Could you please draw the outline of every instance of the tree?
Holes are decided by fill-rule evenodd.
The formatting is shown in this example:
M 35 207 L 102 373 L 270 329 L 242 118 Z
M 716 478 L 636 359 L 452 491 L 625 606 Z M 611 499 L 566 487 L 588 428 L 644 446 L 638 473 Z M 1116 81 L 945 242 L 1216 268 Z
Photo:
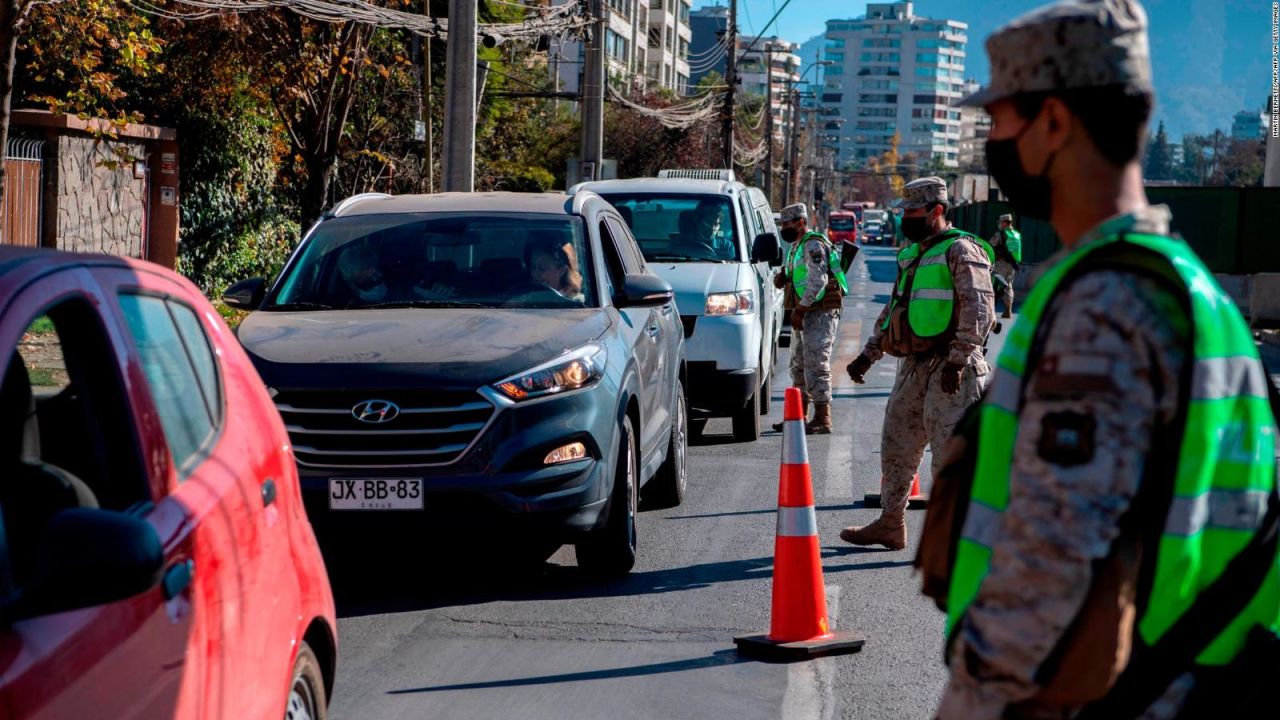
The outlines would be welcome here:
M 1265 139 L 1233 140 L 1224 152 L 1216 174 L 1213 179 L 1215 185 L 1237 186 L 1241 187 L 1260 186 L 1263 178 L 1266 152 Z
M 102 133 L 110 137 L 122 124 L 139 121 L 143 116 L 123 101 L 129 96 L 125 87 L 164 70 L 156 59 L 163 45 L 152 33 L 148 17 L 114 0 L 4 0 L 0 2 L 0 51 L 4 52 L 4 68 L 0 75 L 0 157 L 6 152 L 10 128 L 11 106 L 15 94 L 22 100 L 44 105 L 52 111 L 111 121 Z M 16 84 L 15 67 L 23 65 L 22 85 Z M 4 190 L 4 168 L 0 161 L 0 198 Z
M 1154 180 L 1169 180 L 1174 178 L 1174 171 L 1171 152 L 1167 135 L 1163 121 L 1161 121 L 1154 137 L 1148 147 L 1144 174 L 1147 179 Z

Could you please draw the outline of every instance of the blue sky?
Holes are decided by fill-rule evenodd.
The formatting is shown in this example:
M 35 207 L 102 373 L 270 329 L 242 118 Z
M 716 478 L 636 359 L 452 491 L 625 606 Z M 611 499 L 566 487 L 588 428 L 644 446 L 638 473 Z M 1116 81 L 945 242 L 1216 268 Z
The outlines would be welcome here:
M 1262 108 L 1270 86 L 1270 0 L 1144 0 L 1151 24 L 1150 36 L 1157 93 L 1156 120 L 1163 120 L 1174 139 L 1186 132 L 1205 133 L 1217 128 L 1229 131 L 1234 114 L 1245 108 Z M 1016 16 L 1045 3 L 1041 0 L 916 0 L 916 15 L 951 18 L 969 23 L 970 44 L 965 74 L 984 83 L 989 79 L 988 62 L 981 44 L 995 28 Z M 826 19 L 862 16 L 866 1 L 791 0 L 773 29 L 766 32 L 800 43 L 824 31 Z M 739 25 L 745 33 L 758 34 L 783 0 L 739 0 Z M 717 4 L 716 0 L 695 0 L 695 7 Z

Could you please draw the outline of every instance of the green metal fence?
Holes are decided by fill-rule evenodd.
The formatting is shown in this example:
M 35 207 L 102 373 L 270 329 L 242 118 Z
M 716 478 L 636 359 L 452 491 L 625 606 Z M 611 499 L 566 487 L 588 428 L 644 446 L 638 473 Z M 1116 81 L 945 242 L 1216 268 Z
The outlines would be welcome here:
M 1172 230 L 1184 238 L 1215 273 L 1248 274 L 1263 272 L 1280 272 L 1280 243 L 1275 238 L 1280 226 L 1280 188 L 1155 187 L 1147 187 L 1147 196 L 1152 203 L 1168 205 L 1173 215 Z M 1032 264 L 1044 261 L 1061 246 L 1054 229 L 1046 222 L 1019 218 L 1015 214 L 1015 225 L 1022 232 L 1024 262 Z M 996 231 L 999 215 L 1013 211 L 1003 202 L 980 202 L 953 210 L 955 226 L 988 239 Z

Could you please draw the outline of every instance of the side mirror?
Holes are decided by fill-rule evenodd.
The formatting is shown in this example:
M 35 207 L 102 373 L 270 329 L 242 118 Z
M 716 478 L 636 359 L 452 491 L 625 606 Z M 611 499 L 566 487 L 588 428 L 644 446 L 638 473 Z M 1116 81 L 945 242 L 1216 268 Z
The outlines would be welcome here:
M 752 247 L 752 262 L 766 262 L 772 267 L 779 267 L 782 263 L 782 254 L 781 247 L 777 238 L 773 233 L 762 233 L 755 238 Z
M 616 303 L 619 307 L 656 307 L 664 305 L 672 300 L 674 296 L 674 290 L 668 282 L 652 274 L 627 274 L 624 279 L 622 291 Z
M 237 283 L 228 288 L 223 294 L 221 299 L 224 304 L 235 309 L 247 311 L 257 310 L 265 298 L 267 284 L 265 278 L 252 278 Z
M 73 508 L 59 512 L 51 518 L 37 550 L 35 573 L 10 616 L 33 617 L 115 602 L 146 592 L 159 584 L 164 560 L 163 548 L 154 527 L 144 519 L 119 512 L 97 509 Z

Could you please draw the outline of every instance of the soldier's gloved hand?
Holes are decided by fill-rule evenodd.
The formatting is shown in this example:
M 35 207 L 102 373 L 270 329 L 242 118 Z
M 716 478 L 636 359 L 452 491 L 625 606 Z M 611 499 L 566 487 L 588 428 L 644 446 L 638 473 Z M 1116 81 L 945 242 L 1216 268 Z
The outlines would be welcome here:
M 787 279 L 784 273 L 779 272 L 773 276 L 773 284 L 776 288 L 781 289 L 785 289 L 787 283 Z
M 963 372 L 966 366 L 961 364 L 957 364 L 948 362 L 944 367 L 942 371 L 940 380 L 942 391 L 950 395 L 953 395 L 958 393 Z
M 869 357 L 864 354 L 860 354 L 857 358 L 848 365 L 846 369 L 852 381 L 858 384 L 865 384 L 865 373 L 871 368 L 872 362 Z
M 805 316 L 809 309 L 798 305 L 792 312 L 791 319 L 791 323 L 792 327 L 798 330 L 803 330 L 803 325 Z

